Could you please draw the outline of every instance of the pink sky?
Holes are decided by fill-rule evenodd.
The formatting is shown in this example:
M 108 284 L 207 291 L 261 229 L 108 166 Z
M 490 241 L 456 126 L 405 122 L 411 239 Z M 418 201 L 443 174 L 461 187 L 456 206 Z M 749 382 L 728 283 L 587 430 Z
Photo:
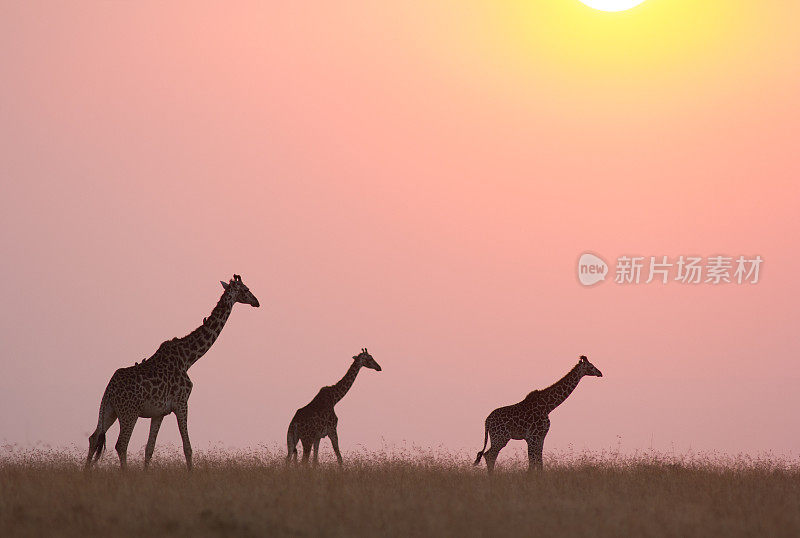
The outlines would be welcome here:
M 554 414 L 544 449 L 687 449 L 798 454 L 800 382 L 798 188 L 800 8 L 787 1 L 678 3 L 650 0 L 614 24 L 629 24 L 630 41 L 609 44 L 604 14 L 580 12 L 575 0 L 563 0 L 568 20 L 543 0 L 525 3 L 526 17 L 518 16 L 523 3 L 354 1 L 337 4 L 258 3 L 221 8 L 110 3 L 5 3 L 0 9 L 0 178 L 0 295 L 0 439 L 10 443 L 84 444 L 96 424 L 100 397 L 113 371 L 152 354 L 163 340 L 189 333 L 208 315 L 222 291 L 218 281 L 240 273 L 263 307 L 238 305 L 214 348 L 192 368 L 189 432 L 198 450 L 216 441 L 235 446 L 284 444 L 288 420 L 322 386 L 339 380 L 360 348 L 367 346 L 384 371 L 363 371 L 337 409 L 342 450 L 402 443 L 479 450 L 486 414 L 560 378 L 585 353 L 605 377 L 587 378 Z M 758 285 L 579 285 L 574 262 L 586 250 L 605 255 L 761 255 L 765 260 Z M 167 418 L 158 443 L 180 442 L 174 419 Z M 144 420 L 138 424 L 130 450 L 139 455 L 148 431 Z M 638 31 L 636 16 L 649 17 L 650 31 Z

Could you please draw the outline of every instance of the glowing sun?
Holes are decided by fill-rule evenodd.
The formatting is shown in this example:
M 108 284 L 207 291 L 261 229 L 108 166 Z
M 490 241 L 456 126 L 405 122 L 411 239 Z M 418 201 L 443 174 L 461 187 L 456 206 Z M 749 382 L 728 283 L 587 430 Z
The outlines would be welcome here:
M 645 0 L 579 0 L 584 4 L 595 9 L 599 10 L 612 12 L 623 11 L 635 7 Z

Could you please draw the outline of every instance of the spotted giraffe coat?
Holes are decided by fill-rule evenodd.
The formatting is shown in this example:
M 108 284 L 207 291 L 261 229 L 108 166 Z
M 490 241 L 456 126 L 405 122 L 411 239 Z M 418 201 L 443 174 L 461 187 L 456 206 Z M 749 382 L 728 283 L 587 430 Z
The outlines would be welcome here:
M 150 434 L 145 451 L 145 467 L 149 464 L 154 449 L 156 437 L 163 417 L 170 413 L 175 413 L 183 442 L 187 465 L 191 468 L 191 448 L 187 429 L 188 400 L 193 386 L 186 371 L 206 353 L 217 339 L 229 316 L 235 303 L 242 302 L 258 307 L 258 301 L 243 283 L 237 274 L 229 283 L 222 283 L 225 290 L 209 317 L 204 319 L 202 325 L 183 338 L 176 338 L 163 342 L 152 356 L 133 366 L 118 369 L 112 376 L 104 392 L 101 402 L 97 427 L 89 440 L 89 450 L 85 467 L 89 468 L 93 459 L 99 459 L 105 445 L 105 433 L 117 419 L 120 423 L 120 432 L 116 446 L 122 468 L 126 466 L 127 445 L 138 418 L 151 418 Z
M 485 420 L 485 437 L 484 448 L 479 452 L 475 461 L 475 465 L 479 464 L 482 457 L 486 459 L 488 472 L 493 471 L 497 456 L 511 439 L 527 441 L 528 446 L 529 468 L 541 467 L 544 438 L 549 430 L 550 424 L 549 413 L 565 401 L 577 386 L 581 378 L 586 375 L 601 377 L 602 373 L 587 360 L 586 356 L 581 356 L 578 364 L 560 380 L 546 389 L 532 391 L 520 402 L 493 410 Z M 489 439 L 491 439 L 491 447 L 486 451 L 486 446 Z
M 338 418 L 334 411 L 334 406 L 344 397 L 351 387 L 360 369 L 364 366 L 381 372 L 381 367 L 364 348 L 361 354 L 353 357 L 354 361 L 341 380 L 334 385 L 322 387 L 309 404 L 297 410 L 290 423 L 287 433 L 287 444 L 288 450 L 287 463 L 298 458 L 296 446 L 299 440 L 303 447 L 303 461 L 307 462 L 312 448 L 314 452 L 314 463 L 317 463 L 319 444 L 322 438 L 329 437 L 338 462 L 341 466 L 342 458 L 339 450 L 337 429 Z

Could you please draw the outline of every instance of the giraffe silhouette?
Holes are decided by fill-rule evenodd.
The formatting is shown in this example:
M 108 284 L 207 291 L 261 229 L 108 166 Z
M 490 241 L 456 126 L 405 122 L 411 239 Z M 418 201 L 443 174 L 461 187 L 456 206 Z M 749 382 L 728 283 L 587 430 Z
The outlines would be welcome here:
M 493 472 L 498 454 L 511 439 L 526 440 L 528 447 L 529 470 L 542 467 L 542 456 L 544 439 L 550 427 L 549 413 L 563 402 L 575 389 L 583 376 L 591 376 L 602 377 L 602 373 L 582 355 L 577 363 L 563 378 L 547 388 L 530 392 L 521 402 L 496 409 L 489 414 L 485 421 L 485 438 L 483 450 L 478 452 L 474 465 L 478 465 L 482 457 L 486 459 L 488 473 Z M 486 447 L 489 437 L 492 444 L 487 452 Z
M 239 275 L 235 275 L 228 283 L 221 282 L 224 292 L 209 317 L 204 319 L 201 326 L 183 338 L 176 338 L 163 342 L 153 356 L 133 366 L 116 370 L 106 388 L 101 401 L 97 428 L 89 439 L 89 449 L 85 465 L 86 470 L 100 458 L 105 447 L 105 433 L 118 418 L 120 425 L 120 433 L 115 447 L 123 470 L 127 464 L 127 446 L 138 418 L 151 418 L 149 436 L 145 452 L 145 469 L 149 466 L 158 432 L 164 416 L 173 412 L 176 416 L 188 469 L 192 470 L 192 451 L 187 428 L 188 401 L 192 388 L 192 383 L 187 374 L 188 369 L 209 350 L 219 335 L 229 316 L 235 303 L 243 303 L 259 308 L 259 302 L 244 283 Z
M 339 450 L 337 429 L 338 419 L 334 411 L 334 407 L 345 395 L 351 387 L 359 371 L 363 367 L 379 371 L 383 370 L 364 347 L 359 355 L 353 356 L 353 362 L 341 380 L 334 385 L 321 388 L 309 404 L 297 410 L 290 423 L 287 434 L 288 455 L 286 459 L 287 465 L 291 460 L 297 461 L 297 444 L 299 440 L 302 444 L 303 450 L 302 462 L 307 464 L 312 446 L 314 454 L 313 461 L 315 466 L 318 461 L 319 444 L 322 438 L 329 437 L 339 465 L 342 466 L 342 457 Z

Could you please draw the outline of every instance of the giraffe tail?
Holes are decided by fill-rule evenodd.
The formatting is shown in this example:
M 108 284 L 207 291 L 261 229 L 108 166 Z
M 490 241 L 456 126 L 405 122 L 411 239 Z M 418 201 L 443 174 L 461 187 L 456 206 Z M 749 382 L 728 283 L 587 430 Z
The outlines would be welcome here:
M 92 444 L 91 438 L 95 439 L 94 445 L 95 447 L 94 452 L 89 455 L 89 459 L 97 462 L 105 451 L 106 445 L 106 434 L 103 423 L 107 410 L 108 404 L 106 394 L 104 394 L 100 406 L 97 428 L 90 439 L 90 447 Z
M 98 443 L 97 448 L 95 452 L 94 461 L 97 462 L 100 458 L 104 452 L 106 447 L 106 433 L 101 431 L 98 436 Z
M 287 433 L 287 444 L 288 454 L 286 460 L 288 464 L 292 457 L 297 455 L 298 431 L 297 422 L 293 420 L 290 424 Z
M 484 445 L 482 450 L 478 452 L 476 459 L 474 463 L 475 466 L 479 465 L 480 462 L 485 452 L 487 443 L 488 441 L 488 422 L 485 426 L 485 436 Z

